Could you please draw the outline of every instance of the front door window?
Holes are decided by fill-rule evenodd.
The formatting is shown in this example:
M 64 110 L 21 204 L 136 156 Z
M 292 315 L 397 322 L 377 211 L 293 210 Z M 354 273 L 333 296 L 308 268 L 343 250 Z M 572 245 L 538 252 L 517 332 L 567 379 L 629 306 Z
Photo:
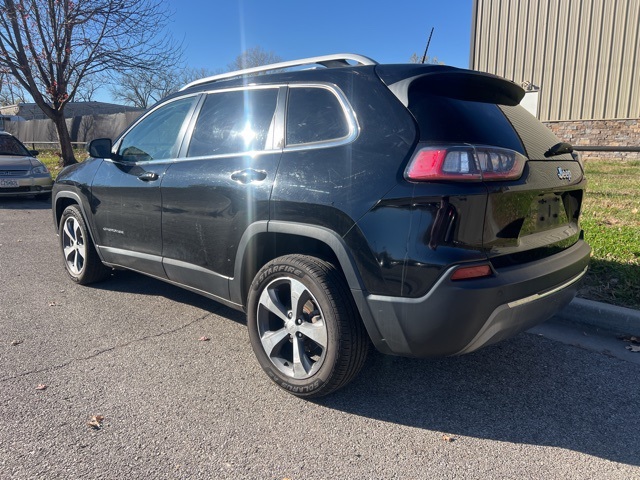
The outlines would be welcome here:
M 183 126 L 197 99 L 197 96 L 190 96 L 169 103 L 150 113 L 137 124 L 125 135 L 120 144 L 118 152 L 124 162 L 141 162 L 154 160 L 176 158 L 180 147 L 180 141 L 183 135 Z

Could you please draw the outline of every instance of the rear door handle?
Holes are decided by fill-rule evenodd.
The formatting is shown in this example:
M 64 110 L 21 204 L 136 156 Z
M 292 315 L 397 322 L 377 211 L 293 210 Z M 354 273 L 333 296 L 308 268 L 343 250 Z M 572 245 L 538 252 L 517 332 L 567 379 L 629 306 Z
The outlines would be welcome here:
M 260 171 L 252 169 L 246 169 L 241 171 L 235 172 L 231 175 L 231 179 L 239 183 L 244 184 L 248 184 L 256 182 L 263 181 L 267 176 L 267 171 Z
M 158 179 L 159 177 L 157 173 L 153 172 L 145 172 L 139 175 L 138 174 L 138 179 L 145 182 L 154 181 Z

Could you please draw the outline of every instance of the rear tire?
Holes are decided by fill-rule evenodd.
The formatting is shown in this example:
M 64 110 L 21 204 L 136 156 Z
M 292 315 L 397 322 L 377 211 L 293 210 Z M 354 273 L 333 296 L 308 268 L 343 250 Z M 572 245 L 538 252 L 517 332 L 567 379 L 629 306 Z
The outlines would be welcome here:
M 59 226 L 59 237 L 64 266 L 70 278 L 76 283 L 84 285 L 102 280 L 108 276 L 112 270 L 103 265 L 96 251 L 78 205 L 70 205 L 63 212 Z
M 251 344 L 258 361 L 272 381 L 294 395 L 307 398 L 323 396 L 343 387 L 355 377 L 365 362 L 369 347 L 369 340 L 352 298 L 350 291 L 340 271 L 332 264 L 314 257 L 299 255 L 287 255 L 276 259 L 265 265 L 254 278 L 248 297 L 248 327 Z

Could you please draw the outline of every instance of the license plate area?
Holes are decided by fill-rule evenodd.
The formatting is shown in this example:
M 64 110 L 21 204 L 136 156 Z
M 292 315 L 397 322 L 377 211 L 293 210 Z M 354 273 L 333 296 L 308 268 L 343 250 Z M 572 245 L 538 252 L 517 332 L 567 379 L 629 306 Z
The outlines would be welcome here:
M 18 188 L 19 184 L 18 180 L 14 179 L 12 179 L 0 178 L 0 188 Z
M 569 223 L 565 209 L 563 200 L 560 195 L 552 194 L 545 194 L 535 198 L 531 205 L 530 212 L 524 223 L 521 233 L 523 235 L 544 231 Z

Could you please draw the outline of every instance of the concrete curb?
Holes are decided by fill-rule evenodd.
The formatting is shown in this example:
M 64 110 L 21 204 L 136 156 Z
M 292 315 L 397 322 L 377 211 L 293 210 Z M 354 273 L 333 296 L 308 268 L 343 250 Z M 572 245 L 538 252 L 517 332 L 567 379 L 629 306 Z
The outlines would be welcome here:
M 574 323 L 596 327 L 608 331 L 620 334 L 630 334 L 640 337 L 640 311 L 628 308 L 616 306 L 580 298 L 575 298 L 572 302 L 555 316 L 556 318 Z

